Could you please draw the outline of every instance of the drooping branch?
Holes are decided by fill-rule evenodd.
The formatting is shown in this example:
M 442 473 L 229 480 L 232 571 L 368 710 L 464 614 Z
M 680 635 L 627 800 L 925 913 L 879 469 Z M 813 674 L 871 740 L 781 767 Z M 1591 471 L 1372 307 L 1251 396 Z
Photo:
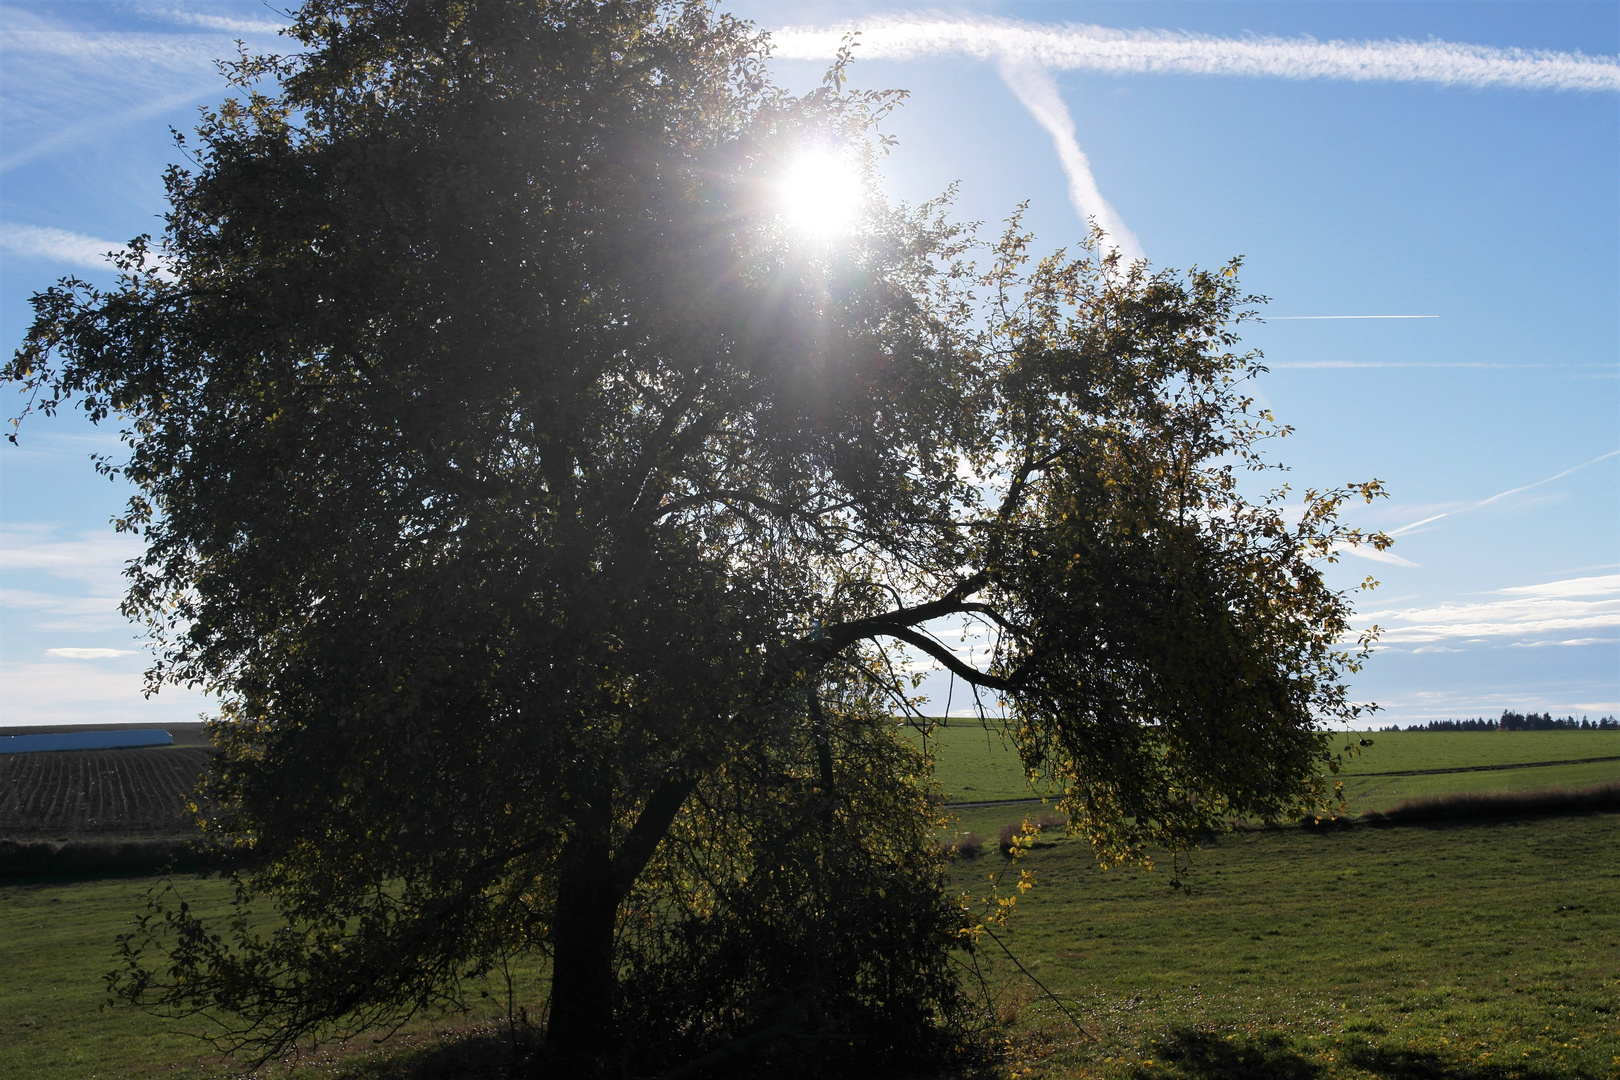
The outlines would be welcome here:
M 889 612 L 823 628 L 818 638 L 804 643 L 825 650 L 829 657 L 855 641 L 871 637 L 878 633 L 887 633 L 890 627 L 910 627 L 953 614 L 974 613 L 987 613 L 989 609 L 984 605 L 970 602 L 965 599 L 984 586 L 988 579 L 983 570 L 959 581 L 945 595 L 934 601 L 909 607 L 901 607 Z
M 986 616 L 1004 627 L 1009 626 L 1004 618 L 989 605 L 965 599 L 986 584 L 987 575 L 980 571 L 961 580 L 941 598 L 924 604 L 898 608 L 889 612 L 824 628 L 797 643 L 820 665 L 827 663 L 843 649 L 857 641 L 885 636 L 898 639 L 922 651 L 939 662 L 954 674 L 973 685 L 1003 691 L 1016 689 L 1016 681 L 982 671 L 956 657 L 945 645 L 914 628 L 924 623 L 954 614 L 977 614 Z
M 1017 685 L 1016 681 L 983 672 L 960 660 L 941 643 L 909 627 L 895 626 L 876 631 L 868 636 L 888 635 L 903 641 L 921 650 L 937 660 L 956 675 L 973 685 L 1003 691 L 1013 691 Z
M 725 489 L 701 492 L 671 500 L 662 504 L 658 509 L 658 517 L 666 517 L 692 507 L 713 503 L 745 503 L 766 511 L 784 520 L 807 514 L 785 504 L 740 490 Z

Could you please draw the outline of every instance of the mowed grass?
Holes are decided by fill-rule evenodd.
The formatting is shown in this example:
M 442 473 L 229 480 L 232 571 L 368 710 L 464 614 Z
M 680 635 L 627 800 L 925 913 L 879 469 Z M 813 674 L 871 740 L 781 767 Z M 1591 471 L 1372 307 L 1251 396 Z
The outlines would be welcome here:
M 1456 1077 L 1466 1080 L 1579 1080 L 1620 1075 L 1620 816 L 1613 813 L 1462 825 L 1259 830 L 1224 836 L 1178 868 L 1167 859 L 1156 869 L 1100 870 L 1085 844 L 1072 840 L 1029 852 L 1014 866 L 1034 871 L 1039 884 L 1021 900 L 1003 942 L 1070 1010 L 1089 1033 L 1082 1037 L 992 941 L 981 949 L 987 984 L 1020 1010 L 1015 1040 L 1030 1078 L 1285 1078 Z M 979 893 L 1007 861 L 994 853 L 953 866 L 956 886 Z
M 1248 831 L 1221 838 L 1193 857 L 1191 872 L 1164 859 L 1156 870 L 1100 870 L 1082 841 L 1066 840 L 1030 852 L 1013 867 L 1035 871 L 1039 885 L 1022 899 L 1004 941 L 1091 1032 L 1083 1039 L 989 939 L 979 953 L 985 978 L 1010 1018 L 1024 1076 L 1036 1078 L 1225 1078 L 1460 1077 L 1464 1080 L 1582 1080 L 1620 1075 L 1620 817 L 1612 813 L 1477 824 Z M 127 928 L 153 878 L 0 883 L 0 1077 L 231 1076 L 241 1069 L 164 1022 L 121 1007 L 103 1008 L 102 976 L 113 964 L 113 936 Z M 1365 773 L 1602 756 L 1620 751 L 1610 733 L 1378 733 L 1372 749 L 1342 773 L 1348 784 L 1412 782 L 1411 795 L 1549 785 L 1547 768 L 1381 779 Z M 361 1078 L 427 1075 L 414 1066 L 456 1056 L 454 1040 L 473 1034 L 489 1073 L 498 1050 L 503 984 L 491 979 L 471 1015 L 419 1020 L 380 1048 L 362 1039 L 336 1054 L 307 1057 L 289 1075 Z M 959 799 L 1014 798 L 1030 794 L 1012 749 L 977 725 L 940 729 L 935 745 L 942 784 Z M 988 839 L 988 855 L 952 864 L 953 885 L 978 895 L 1007 862 L 993 850 L 996 831 L 1036 806 L 961 811 L 960 825 Z M 177 878 L 194 906 L 223 908 L 228 892 L 221 880 Z M 543 995 L 539 971 L 518 972 L 519 1001 L 533 1009 Z M 1603 763 L 1590 782 L 1620 778 L 1619 763 Z M 1534 784 L 1515 784 L 1521 774 L 1540 774 Z
M 1164 861 L 1155 869 L 1100 870 L 1083 843 L 1070 840 L 1029 852 L 1011 867 L 1034 871 L 1038 886 L 1022 898 L 1002 940 L 1085 1028 L 1081 1036 L 1029 979 L 987 938 L 978 952 L 984 979 L 1012 1028 L 1015 1072 L 1032 1080 L 1218 1078 L 1461 1078 L 1465 1080 L 1583 1080 L 1620 1074 L 1620 814 L 1481 824 L 1251 831 L 1222 838 L 1194 856 L 1191 869 Z M 137 909 L 150 878 L 0 886 L 0 1076 L 59 1078 L 138 1076 L 225 1077 L 240 1069 L 153 1018 L 123 1008 L 101 1009 L 101 975 L 111 964 L 111 940 Z M 469 1017 L 421 1021 L 381 1048 L 362 1039 L 337 1056 L 307 1057 L 290 1075 L 340 1077 L 417 1076 L 411 1066 L 451 1053 L 433 1032 L 451 1027 L 488 1047 L 499 1040 L 493 1000 Z M 953 864 L 953 886 L 979 895 L 1007 862 L 994 854 Z M 195 903 L 223 905 L 223 882 L 189 878 L 180 881 Z M 523 999 L 532 1004 L 540 992 L 535 972 L 527 972 Z
M 1482 791 L 1516 791 L 1554 787 L 1580 788 L 1620 779 L 1620 760 L 1409 776 L 1380 776 L 1371 774 L 1424 769 L 1471 768 L 1605 757 L 1620 759 L 1620 731 L 1543 731 L 1539 732 L 1411 732 L 1369 734 L 1374 745 L 1347 763 L 1338 777 L 1343 780 L 1347 805 L 1352 814 L 1384 809 L 1413 798 Z
M 1374 744 L 1348 760 L 1336 778 L 1342 780 L 1350 814 L 1381 810 L 1416 797 L 1485 791 L 1511 791 L 1551 787 L 1584 787 L 1620 779 L 1620 731 L 1548 731 L 1540 732 L 1393 732 L 1353 733 L 1334 747 L 1366 737 Z M 1016 749 L 994 727 L 988 728 L 971 721 L 953 720 L 950 727 L 937 727 L 926 745 L 935 758 L 935 775 L 950 802 L 969 802 L 1051 795 L 1056 793 L 1041 781 L 1027 782 Z M 1513 766 L 1609 756 L 1618 760 L 1575 765 L 1555 765 L 1407 776 L 1375 775 L 1385 773 L 1440 769 L 1476 769 L 1482 766 Z
M 122 1006 L 106 1006 L 103 976 L 114 967 L 114 940 L 143 909 L 147 891 L 162 882 L 159 878 L 127 877 L 79 880 L 42 880 L 0 883 L 0 1079 L 63 1080 L 146 1076 L 220 1078 L 240 1076 L 245 1065 L 224 1057 L 188 1032 L 206 1030 L 202 1020 L 177 1024 Z M 452 1044 L 470 1037 L 480 1059 L 479 1069 L 467 1075 L 484 1075 L 493 1061 L 496 1076 L 506 1056 L 501 1047 L 506 987 L 498 976 L 474 985 L 471 1013 L 422 1017 L 381 1047 L 364 1037 L 265 1068 L 266 1076 L 362 1078 L 409 1075 L 410 1064 L 457 1054 Z M 228 884 L 220 879 L 181 874 L 172 881 L 196 911 L 225 913 L 231 896 Z M 533 1010 L 543 997 L 542 973 L 531 964 L 512 969 L 519 1002 Z

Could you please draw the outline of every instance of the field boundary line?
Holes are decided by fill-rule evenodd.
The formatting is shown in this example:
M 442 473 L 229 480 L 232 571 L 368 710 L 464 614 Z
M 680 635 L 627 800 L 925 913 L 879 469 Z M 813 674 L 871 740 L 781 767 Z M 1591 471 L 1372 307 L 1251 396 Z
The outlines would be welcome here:
M 1549 761 L 1426 769 L 1344 774 L 1340 779 L 1351 780 L 1374 777 L 1390 777 L 1449 774 L 1473 772 L 1496 771 L 1620 761 L 1620 754 L 1587 758 Z M 990 800 L 968 801 L 946 801 L 943 806 L 959 809 L 974 809 L 1035 803 L 1054 800 L 1060 797 L 1049 795 Z
M 1600 757 L 1551 761 L 1454 767 L 1443 768 L 1345 774 L 1344 779 L 1355 779 L 1371 777 L 1432 775 L 1471 772 L 1512 770 L 1517 769 L 1620 761 L 1620 754 Z

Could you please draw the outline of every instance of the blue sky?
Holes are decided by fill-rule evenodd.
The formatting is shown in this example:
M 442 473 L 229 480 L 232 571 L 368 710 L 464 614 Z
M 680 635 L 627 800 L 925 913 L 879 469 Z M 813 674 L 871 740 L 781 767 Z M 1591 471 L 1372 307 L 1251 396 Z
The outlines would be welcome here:
M 1271 368 L 1256 392 L 1296 433 L 1276 448 L 1297 490 L 1378 476 L 1393 496 L 1353 520 L 1402 533 L 1389 561 L 1348 558 L 1332 572 L 1346 585 L 1372 572 L 1384 585 L 1357 605 L 1386 642 L 1352 683 L 1356 697 L 1383 705 L 1375 724 L 1531 710 L 1594 716 L 1620 711 L 1620 69 L 1620 6 L 1613 3 L 1046 3 L 929 5 L 771 2 L 729 7 L 780 33 L 776 74 L 790 88 L 814 85 L 840 32 L 864 26 L 851 78 L 860 87 L 906 87 L 912 96 L 887 127 L 900 140 L 884 169 L 893 196 L 921 200 L 959 182 L 959 215 L 993 226 L 1023 199 L 1042 246 L 1071 244 L 1095 215 L 1122 246 L 1173 268 L 1245 257 L 1245 284 L 1271 297 L 1270 322 L 1247 330 Z M 0 6 L 0 330 L 9 349 L 26 329 L 28 295 L 66 273 L 107 281 L 99 253 L 160 225 L 162 167 L 175 157 L 166 129 L 185 129 L 222 88 L 209 59 L 231 53 L 233 38 L 274 49 L 275 11 L 259 2 L 146 4 L 59 0 Z M 0 446 L 0 723 L 187 720 L 208 703 L 171 687 L 149 702 L 141 697 L 142 646 L 116 612 L 120 565 L 138 549 L 106 525 L 126 494 L 91 471 L 88 454 L 117 449 L 111 432 L 65 417 L 27 421 L 18 447 Z

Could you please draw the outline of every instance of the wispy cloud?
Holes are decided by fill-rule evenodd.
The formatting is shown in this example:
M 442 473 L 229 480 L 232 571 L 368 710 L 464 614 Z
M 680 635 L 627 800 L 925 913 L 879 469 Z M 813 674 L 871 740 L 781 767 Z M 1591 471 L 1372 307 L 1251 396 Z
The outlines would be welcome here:
M 181 24 L 244 35 L 263 36 L 279 34 L 286 24 L 262 20 L 240 19 L 217 15 L 191 12 L 179 9 L 153 9 L 150 14 Z
M 1458 508 L 1429 516 L 1389 531 L 1389 536 L 1396 536 L 1413 530 L 1441 519 L 1481 508 L 1520 493 L 1531 490 L 1556 481 L 1604 460 L 1620 455 L 1620 450 L 1613 450 L 1535 482 L 1515 487 Z
M 0 251 L 19 256 L 42 258 L 91 269 L 108 270 L 111 266 L 110 257 L 112 253 L 124 251 L 124 245 L 55 228 L 34 226 L 0 221 Z
M 54 657 L 85 660 L 96 659 L 107 659 L 136 654 L 136 650 L 125 650 L 105 648 L 58 647 L 45 650 L 46 654 Z
M 61 534 L 50 527 L 19 525 L 0 532 L 0 571 L 32 571 L 79 583 L 104 597 L 123 592 L 125 564 L 143 553 L 144 547 L 138 539 L 127 534 L 86 532 L 69 539 L 60 538 Z
M 80 723 L 144 723 L 156 726 L 167 723 L 195 721 L 202 712 L 217 709 L 217 702 L 203 693 L 183 686 L 164 686 L 160 694 L 147 699 L 141 663 L 121 659 L 108 664 L 88 665 L 57 657 L 34 663 L 0 662 L 0 678 L 7 690 L 0 702 L 0 722 L 9 725 L 34 725 Z
M 127 637 L 132 628 L 130 623 L 119 611 L 118 594 L 75 596 L 29 590 L 0 588 L 0 615 L 7 625 L 8 636 L 14 640 L 44 633 L 78 636 L 123 633 Z
M 1381 550 L 1366 544 L 1355 545 L 1345 544 L 1334 548 L 1335 554 L 1349 554 L 1366 560 L 1405 567 L 1414 568 L 1420 565 L 1387 549 Z
M 1321 360 L 1317 361 L 1299 361 L 1267 362 L 1269 369 L 1347 369 L 1414 369 L 1527 370 L 1602 372 L 1620 372 L 1620 366 L 1589 364 L 1506 363 L 1469 361 L 1448 362 L 1398 361 Z
M 85 31 L 64 22 L 17 9 L 0 9 L 0 51 L 5 61 L 0 73 L 6 104 L 6 153 L 0 160 L 0 172 L 217 93 L 225 86 L 214 60 L 235 55 L 233 38 L 224 33 L 134 32 Z
M 59 126 L 49 134 L 32 142 L 19 151 L 0 159 L 0 174 L 70 146 L 89 141 L 98 134 L 120 129 L 214 95 L 219 89 L 217 82 L 211 81 L 203 85 L 190 87 L 171 94 L 160 95 L 128 108 L 101 112 L 84 120 Z
M 1419 644 L 1459 640 L 1513 637 L 1564 645 L 1587 645 L 1607 640 L 1592 632 L 1620 630 L 1620 574 L 1572 579 L 1496 590 L 1493 599 L 1470 603 L 1446 603 L 1438 605 L 1365 612 L 1359 618 L 1385 628 L 1380 641 L 1390 644 Z
M 1475 87 L 1604 92 L 1620 91 L 1620 64 L 1615 57 L 1497 47 L 1431 40 L 1322 41 L 1309 37 L 1250 36 L 1235 38 L 1161 30 L 1120 30 L 1085 24 L 1049 25 L 1002 19 L 949 19 L 940 17 L 888 16 L 830 27 L 786 27 L 771 34 L 777 57 L 797 59 L 832 58 L 845 34 L 860 31 L 861 56 L 874 59 L 909 60 L 949 56 L 999 61 L 1010 57 L 1056 70 L 1086 70 L 1120 74 L 1165 74 L 1342 80 L 1364 82 L 1419 82 Z
M 1089 160 L 1078 144 L 1074 122 L 1048 69 L 1026 61 L 1004 57 L 997 67 L 1003 80 L 1051 137 L 1068 182 L 1071 203 L 1082 220 L 1094 221 L 1107 235 L 1103 242 L 1104 249 L 1115 248 L 1129 261 L 1145 257 L 1141 245 L 1112 206 L 1102 195 L 1091 170 Z

